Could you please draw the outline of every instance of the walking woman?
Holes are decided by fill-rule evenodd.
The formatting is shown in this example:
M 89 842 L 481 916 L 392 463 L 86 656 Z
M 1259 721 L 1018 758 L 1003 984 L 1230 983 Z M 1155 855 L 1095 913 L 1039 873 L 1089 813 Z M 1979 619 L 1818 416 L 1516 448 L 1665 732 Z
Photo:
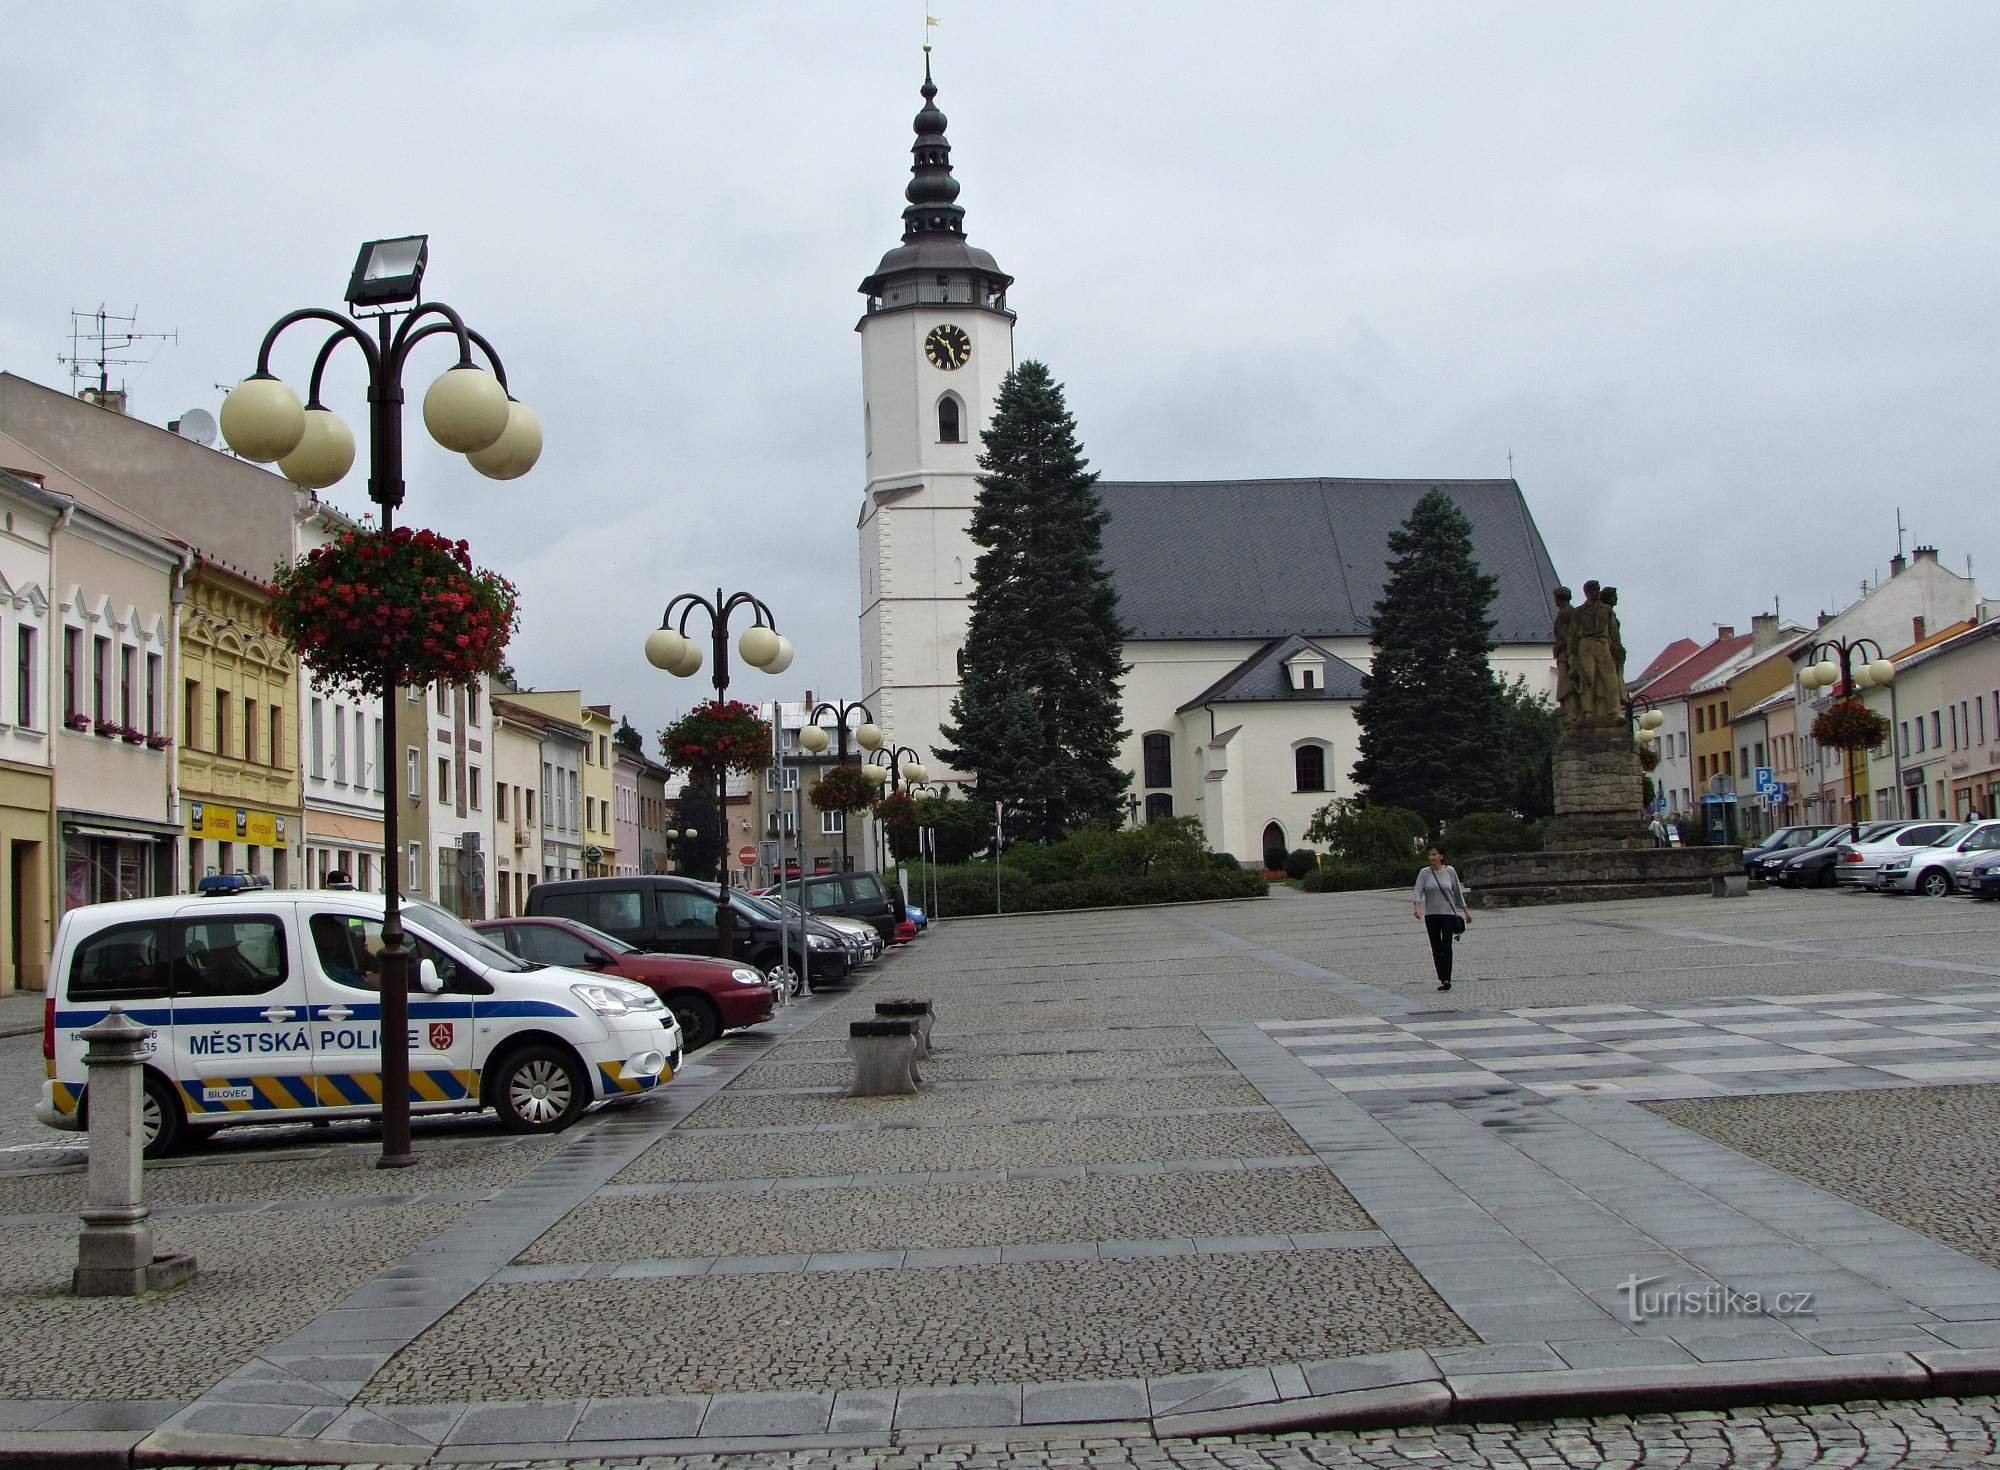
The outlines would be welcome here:
M 1439 845 L 1433 843 L 1427 850 L 1427 866 L 1418 874 L 1413 895 L 1413 915 L 1422 921 L 1427 931 L 1440 991 L 1450 991 L 1452 982 L 1453 943 L 1469 921 L 1461 884 L 1455 870 L 1445 862 L 1445 853 Z

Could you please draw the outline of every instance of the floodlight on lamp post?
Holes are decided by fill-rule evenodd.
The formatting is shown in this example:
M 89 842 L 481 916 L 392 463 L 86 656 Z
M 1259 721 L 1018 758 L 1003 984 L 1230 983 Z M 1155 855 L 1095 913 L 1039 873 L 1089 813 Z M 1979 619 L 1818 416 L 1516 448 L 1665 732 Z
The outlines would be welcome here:
M 1854 697 L 1863 689 L 1892 686 L 1897 670 L 1876 641 L 1865 637 L 1854 639 L 1839 638 L 1818 642 L 1805 654 L 1809 661 L 1799 674 L 1799 683 L 1808 690 L 1831 689 L 1835 699 Z M 1850 805 L 1850 842 L 1859 843 L 1859 812 L 1864 793 L 1862 788 L 1863 752 L 1857 749 L 1844 752 L 1847 758 Z
M 740 591 L 726 597 L 719 587 L 713 601 L 694 593 L 677 594 L 668 604 L 660 627 L 646 637 L 644 655 L 653 666 L 681 678 L 698 673 L 703 662 L 700 643 L 686 636 L 690 617 L 699 610 L 708 617 L 714 670 L 712 678 L 718 704 L 725 699 L 730 679 L 728 628 L 732 614 L 748 607 L 754 622 L 738 638 L 737 651 L 744 661 L 772 675 L 783 673 L 793 661 L 794 650 L 790 640 L 778 634 L 770 608 L 754 595 Z M 733 917 L 729 902 L 729 863 L 725 772 L 717 772 L 718 833 L 719 837 L 717 926 L 720 957 L 732 959 Z
M 459 361 L 432 383 L 423 400 L 423 418 L 432 437 L 492 479 L 512 479 L 528 471 L 538 459 L 543 442 L 536 416 L 512 398 L 498 352 L 451 307 L 418 299 L 427 259 L 427 236 L 371 241 L 362 247 L 346 296 L 352 316 L 374 315 L 378 329 L 373 337 L 346 317 L 324 308 L 302 308 L 279 319 L 264 336 L 253 373 L 229 393 L 218 416 L 225 441 L 241 458 L 276 463 L 280 473 L 302 488 L 321 490 L 342 480 L 355 460 L 355 435 L 320 402 L 325 369 L 342 342 L 354 342 L 367 366 L 370 436 L 368 495 L 380 510 L 380 530 L 390 532 L 404 496 L 402 419 L 404 370 L 416 345 L 434 336 L 449 335 Z M 384 876 L 379 1043 L 383 1142 L 378 1168 L 411 1166 L 408 1058 L 408 995 L 411 967 L 402 921 L 397 799 L 392 792 L 384 804 Z M 269 370 L 273 348 L 285 330 L 307 320 L 333 327 L 314 359 L 305 402 Z M 397 749 L 397 705 L 386 663 L 381 678 L 383 750 Z

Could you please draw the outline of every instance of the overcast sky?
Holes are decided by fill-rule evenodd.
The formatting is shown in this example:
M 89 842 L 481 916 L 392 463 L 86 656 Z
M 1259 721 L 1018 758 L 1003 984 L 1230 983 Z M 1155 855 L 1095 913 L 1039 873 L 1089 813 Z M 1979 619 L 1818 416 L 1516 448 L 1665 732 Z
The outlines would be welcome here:
M 1667 640 L 1772 608 L 1808 621 L 1887 569 L 1899 505 L 1910 535 L 1999 587 L 2000 97 L 2000 7 L 1984 4 L 1526 4 L 848 3 L 69 4 L 0 0 L 10 56 L 0 176 L 0 367 L 66 389 L 70 309 L 138 310 L 140 329 L 180 334 L 129 352 L 133 413 L 162 425 L 248 373 L 263 330 L 294 306 L 338 304 L 362 239 L 427 231 L 430 291 L 491 337 L 548 438 L 532 476 L 493 484 L 427 443 L 413 411 L 406 520 L 458 535 L 523 588 L 526 617 L 512 659 L 525 682 L 612 702 L 650 733 L 699 691 L 645 665 L 639 647 L 675 592 L 750 589 L 770 602 L 799 655 L 782 680 L 740 669 L 734 695 L 858 694 L 856 519 L 863 480 L 856 285 L 898 237 L 927 8 L 969 237 L 1016 277 L 1017 349 L 1065 381 L 1088 455 L 1108 477 L 1501 476 L 1513 465 L 1563 577 L 1620 585 L 1633 673 Z M 333 407 L 362 424 L 359 364 L 338 362 Z M 368 509 L 360 466 L 327 496 L 353 514 Z M 276 367 L 302 384 L 316 342 L 300 336 Z M 413 402 L 446 354 L 412 367 Z

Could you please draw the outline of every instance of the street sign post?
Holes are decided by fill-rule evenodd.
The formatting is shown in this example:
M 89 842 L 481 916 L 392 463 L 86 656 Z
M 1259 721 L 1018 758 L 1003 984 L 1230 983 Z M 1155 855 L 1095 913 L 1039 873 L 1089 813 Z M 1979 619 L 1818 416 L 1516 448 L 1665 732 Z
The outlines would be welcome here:
M 740 867 L 747 869 L 754 867 L 757 861 L 758 851 L 754 845 L 746 844 L 738 849 L 736 855 Z
M 1768 795 L 1775 783 L 1773 768 L 1766 766 L 1759 766 L 1754 768 L 1754 792 L 1759 795 Z

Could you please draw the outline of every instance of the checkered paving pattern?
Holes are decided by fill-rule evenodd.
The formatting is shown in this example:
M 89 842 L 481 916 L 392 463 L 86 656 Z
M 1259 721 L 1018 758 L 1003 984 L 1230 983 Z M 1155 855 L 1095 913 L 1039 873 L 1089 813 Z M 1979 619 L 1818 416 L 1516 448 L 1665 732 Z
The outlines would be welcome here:
M 1683 1005 L 1616 1004 L 1416 1013 L 1395 1020 L 1359 1017 L 1264 1022 L 1259 1028 L 1357 1103 L 1482 1096 L 1518 1090 L 1553 1097 L 1600 1093 L 1637 1100 L 2000 1081 L 2000 988 L 1989 982 L 1925 995 L 1857 991 L 1810 995 L 1736 997 Z

